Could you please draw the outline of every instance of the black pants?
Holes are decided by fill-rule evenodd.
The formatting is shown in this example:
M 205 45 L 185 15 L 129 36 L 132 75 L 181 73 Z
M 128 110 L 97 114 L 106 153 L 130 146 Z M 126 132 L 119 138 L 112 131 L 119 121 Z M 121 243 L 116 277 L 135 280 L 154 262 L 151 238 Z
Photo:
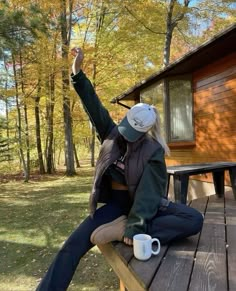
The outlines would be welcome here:
M 98 209 L 97 209 L 93 218 L 87 217 L 70 236 L 56 256 L 37 289 L 37 291 L 63 291 L 67 289 L 80 260 L 94 245 L 90 242 L 90 237 L 93 231 L 99 226 L 109 222 L 128 212 L 128 209 L 123 207 L 116 201 L 112 201 Z M 153 237 L 159 238 L 162 244 L 168 243 L 169 241 L 186 237 L 196 234 L 201 230 L 203 221 L 202 215 L 194 209 L 182 204 L 178 204 L 170 202 L 169 206 L 166 208 L 158 211 L 156 216 L 149 225 L 148 233 Z
M 168 208 L 161 210 L 159 210 L 156 216 L 148 225 L 148 234 L 159 239 L 162 245 L 174 240 L 185 238 L 197 234 L 202 228 L 203 222 L 203 218 L 202 214 L 195 209 L 180 203 L 176 203 L 170 202 Z

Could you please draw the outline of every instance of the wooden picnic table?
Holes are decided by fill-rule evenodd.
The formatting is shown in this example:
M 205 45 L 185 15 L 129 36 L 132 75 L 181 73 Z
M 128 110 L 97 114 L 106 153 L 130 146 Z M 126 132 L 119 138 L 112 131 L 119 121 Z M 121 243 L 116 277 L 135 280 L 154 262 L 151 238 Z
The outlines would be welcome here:
M 215 190 L 216 195 L 220 197 L 224 197 L 224 183 L 225 171 L 227 170 L 229 171 L 230 179 L 235 199 L 236 199 L 236 162 L 228 162 L 220 161 L 222 162 L 204 163 L 199 163 L 182 165 L 170 166 L 167 167 L 168 178 L 167 189 L 166 193 L 168 197 L 170 177 L 172 174 L 174 181 L 174 196 L 176 202 L 180 202 L 186 204 L 187 199 L 188 185 L 190 176 L 195 175 L 207 173 L 212 173 Z
M 151 291 L 186 291 L 184 290 L 199 291 L 205 290 L 214 291 L 236 291 L 236 202 L 231 191 L 225 193 L 225 197 L 219 197 L 215 195 L 197 199 L 190 202 L 190 205 L 202 212 L 204 215 L 204 223 L 201 233 L 186 239 L 166 245 L 162 246 L 160 254 L 152 257 L 146 262 L 139 261 L 133 257 L 133 248 L 120 242 L 116 242 L 98 246 L 101 251 L 119 278 L 121 283 L 121 290 L 138 291 L 148 290 Z

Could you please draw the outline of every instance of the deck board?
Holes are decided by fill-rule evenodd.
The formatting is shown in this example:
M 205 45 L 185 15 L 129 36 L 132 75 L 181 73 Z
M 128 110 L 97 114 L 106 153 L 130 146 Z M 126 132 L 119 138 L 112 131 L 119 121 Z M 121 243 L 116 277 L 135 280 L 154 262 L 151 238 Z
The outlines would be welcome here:
M 187 239 L 172 243 L 169 248 L 165 258 L 152 283 L 150 287 L 150 291 L 156 291 L 156 287 L 159 283 L 162 286 L 163 290 L 171 290 L 175 291 L 177 285 L 180 290 L 187 290 L 189 284 L 189 280 L 194 262 L 195 258 L 195 254 L 198 246 L 199 234 Z M 194 201 L 191 206 L 196 208 L 203 214 L 205 213 L 205 209 L 207 201 L 207 197 Z
M 228 274 L 229 286 L 229 290 L 232 291 L 236 290 L 236 202 L 233 198 L 233 197 L 228 194 L 230 193 L 226 193 L 226 197 L 227 197 L 225 205 L 226 221 L 227 242 L 228 266 Z
M 227 280 L 226 257 L 225 237 L 224 214 L 224 199 L 217 199 L 216 196 L 210 196 L 209 199 L 206 211 L 203 228 L 201 233 L 200 238 L 198 249 L 196 255 L 196 259 L 193 270 L 189 290 L 193 291 L 206 290 L 213 290 L 218 291 L 227 290 Z
M 161 286 L 162 290 L 166 290 L 175 291 L 177 285 L 180 290 L 187 290 L 188 285 L 192 267 L 194 259 L 195 247 L 197 241 L 197 237 L 192 238 L 190 239 L 182 240 L 170 247 L 163 262 L 155 276 L 149 289 L 151 291 L 157 291 L 157 286 Z
M 122 243 L 115 243 L 99 246 L 105 257 L 116 273 L 129 291 L 142 291 L 146 290 L 153 291 L 193 291 L 197 290 L 222 291 L 236 291 L 236 202 L 231 191 L 225 193 L 225 198 L 219 198 L 215 195 L 194 200 L 191 202 L 191 206 L 197 209 L 204 214 L 204 225 L 201 233 L 186 239 L 171 244 L 167 246 L 162 246 L 161 252 L 158 256 L 154 256 L 146 262 L 139 261 L 134 258 L 132 248 Z

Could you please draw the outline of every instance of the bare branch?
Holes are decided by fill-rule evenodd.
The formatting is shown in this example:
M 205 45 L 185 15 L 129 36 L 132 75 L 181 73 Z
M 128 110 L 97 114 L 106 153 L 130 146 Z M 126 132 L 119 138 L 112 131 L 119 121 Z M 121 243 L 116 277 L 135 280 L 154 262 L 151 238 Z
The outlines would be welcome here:
M 178 26 L 178 24 L 176 28 L 178 31 L 182 36 L 184 41 L 188 46 L 188 47 L 192 47 L 192 45 L 188 40 L 183 32 L 182 32 Z
M 136 14 L 135 16 L 134 14 L 126 5 L 125 8 L 132 17 L 133 17 L 148 30 L 153 33 L 160 35 L 164 35 L 167 33 L 165 32 L 159 32 L 155 31 L 146 25 L 144 22 L 137 18 Z

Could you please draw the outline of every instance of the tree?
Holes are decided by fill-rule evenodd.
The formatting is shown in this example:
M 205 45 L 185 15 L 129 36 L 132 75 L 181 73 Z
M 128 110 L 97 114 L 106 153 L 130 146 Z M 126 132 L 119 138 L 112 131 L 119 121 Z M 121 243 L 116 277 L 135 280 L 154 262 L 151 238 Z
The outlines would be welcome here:
M 0 116 L 0 162 L 6 161 L 10 161 L 11 160 L 11 156 L 10 141 L 8 137 L 5 137 L 4 132 L 7 128 L 8 131 L 8 126 L 7 121 L 5 118 Z
M 24 152 L 22 132 L 23 131 L 22 126 L 22 116 L 21 111 L 20 100 L 19 85 L 17 73 L 17 66 L 15 56 L 16 55 L 12 54 L 13 68 L 14 75 L 15 89 L 16 106 L 17 112 L 17 133 L 18 147 L 20 160 L 23 166 L 24 176 L 24 181 L 27 182 L 28 182 L 29 178 L 29 164 L 26 162 Z
M 69 71 L 68 64 L 69 62 L 68 53 L 70 41 L 71 29 L 71 17 L 69 17 L 69 24 L 67 21 L 67 17 L 66 0 L 60 0 L 61 6 L 61 12 L 60 19 L 61 27 L 61 31 L 62 49 L 61 47 L 63 64 L 62 71 L 62 86 L 63 102 L 63 106 L 65 138 L 65 150 L 66 174 L 70 176 L 75 175 L 74 158 L 73 135 L 72 132 L 72 122 L 70 106 L 69 87 Z M 69 15 L 71 15 L 72 5 L 72 0 L 69 0 L 69 11 L 70 9 Z
M 205 34 L 205 40 L 208 39 L 218 31 L 226 27 L 235 22 L 235 14 L 236 6 L 235 1 L 226 1 L 216 0 L 210 1 L 202 0 L 198 1 L 188 0 L 179 1 L 175 0 L 156 1 L 148 0 L 144 2 L 139 0 L 130 0 L 128 1 L 124 1 L 124 7 L 128 13 L 136 21 L 136 31 L 142 32 L 146 30 L 146 32 L 139 36 L 144 40 L 148 34 L 152 34 L 151 42 L 156 39 L 156 44 L 163 46 L 162 57 L 162 61 L 163 67 L 166 67 L 169 63 L 204 41 L 202 37 Z M 127 27 L 132 27 L 128 30 L 131 30 L 134 25 L 133 21 L 129 17 L 125 20 L 128 21 Z M 157 49 L 155 50 L 156 54 L 160 54 L 159 47 L 160 46 L 156 45 Z M 144 56 L 148 56 L 148 52 L 144 51 Z M 146 45 L 150 44 L 144 41 Z M 171 44 L 174 40 L 174 45 Z
M 190 0 L 184 0 L 184 4 L 180 11 L 178 11 L 175 15 L 174 13 L 174 9 L 177 2 L 176 0 L 170 0 L 169 3 L 167 12 L 166 25 L 165 43 L 164 47 L 163 56 L 164 54 L 163 62 L 163 66 L 165 67 L 169 64 L 170 60 L 170 56 L 171 44 L 172 39 L 174 30 L 177 26 L 180 21 L 182 21 L 185 16 L 187 12 L 187 8 L 190 2 Z
M 24 68 L 25 64 L 23 58 L 23 53 L 24 49 L 28 44 L 33 43 L 39 30 L 43 31 L 45 27 L 41 11 L 38 9 L 37 5 L 32 5 L 29 3 L 27 14 L 28 13 L 26 18 L 26 10 L 22 9 L 19 9 L 19 3 L 14 3 L 10 1 L 2 1 L 0 8 L 1 19 L 4 24 L 0 31 L 0 41 L 2 44 L 1 56 L 7 55 L 11 55 L 11 59 L 13 72 L 13 81 L 15 88 L 15 93 L 17 116 L 17 130 L 19 154 L 24 173 L 24 180 L 28 183 L 30 172 L 30 148 L 29 131 L 27 97 L 25 83 Z M 26 155 L 23 153 L 26 149 Z M 23 107 L 23 114 L 22 111 L 22 105 Z M 7 116 L 8 118 L 8 111 Z
M 36 97 L 35 98 L 35 127 L 36 141 L 38 157 L 39 164 L 39 168 L 40 174 L 45 174 L 45 169 L 43 159 L 43 155 L 41 138 L 40 119 L 39 107 L 41 95 L 41 80 L 39 76 L 39 83 Z

